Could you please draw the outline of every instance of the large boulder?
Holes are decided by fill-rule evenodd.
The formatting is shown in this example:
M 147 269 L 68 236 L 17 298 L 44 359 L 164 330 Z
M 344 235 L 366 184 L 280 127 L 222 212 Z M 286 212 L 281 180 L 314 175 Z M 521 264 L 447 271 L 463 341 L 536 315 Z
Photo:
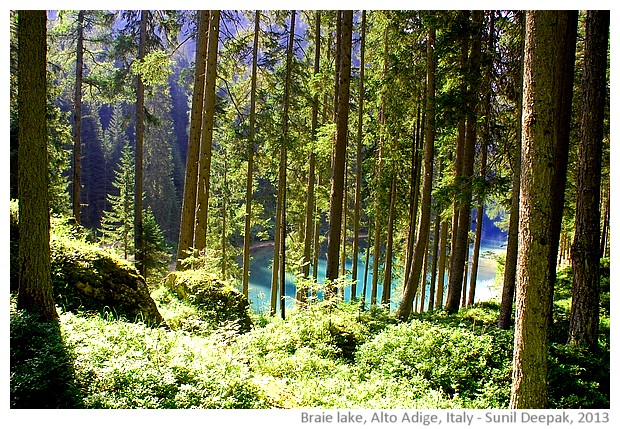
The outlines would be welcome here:
M 203 270 L 186 270 L 171 272 L 165 279 L 165 284 L 180 298 L 192 304 L 201 313 L 201 317 L 212 322 L 216 326 L 233 324 L 238 332 L 243 333 L 249 331 L 252 327 L 252 322 L 249 312 L 250 303 L 245 296 L 232 286 L 220 280 L 214 275 Z
M 95 245 L 62 237 L 51 241 L 51 268 L 55 302 L 67 311 L 86 310 L 94 310 L 102 313 L 107 312 L 131 321 L 143 321 L 151 326 L 163 323 L 163 319 L 158 310 L 144 279 L 134 267 Z

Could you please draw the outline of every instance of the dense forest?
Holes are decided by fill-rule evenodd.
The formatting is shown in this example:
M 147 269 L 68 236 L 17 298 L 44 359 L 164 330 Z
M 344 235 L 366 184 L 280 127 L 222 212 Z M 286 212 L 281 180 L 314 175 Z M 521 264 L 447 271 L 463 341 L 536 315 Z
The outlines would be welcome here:
M 32 10 L 10 12 L 10 162 L 11 408 L 609 408 L 610 387 L 610 216 L 609 11 L 436 10 L 306 11 Z M 481 270 L 490 260 L 493 264 L 492 297 L 481 296 Z

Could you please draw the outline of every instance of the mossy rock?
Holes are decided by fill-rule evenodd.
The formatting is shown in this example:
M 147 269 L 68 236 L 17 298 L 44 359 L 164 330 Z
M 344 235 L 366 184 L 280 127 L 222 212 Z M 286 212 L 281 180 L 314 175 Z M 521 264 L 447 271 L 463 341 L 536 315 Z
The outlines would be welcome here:
M 165 279 L 166 285 L 180 298 L 187 301 L 196 307 L 206 318 L 211 320 L 217 326 L 234 323 L 239 333 L 247 332 L 253 327 L 249 312 L 250 304 L 246 297 L 235 288 L 220 280 L 215 276 L 203 270 L 172 271 Z
M 63 238 L 51 240 L 51 268 L 55 302 L 67 311 L 86 310 L 94 310 L 102 313 L 108 312 L 131 321 L 139 320 L 151 325 L 161 324 L 163 320 L 143 278 L 134 267 L 94 245 Z

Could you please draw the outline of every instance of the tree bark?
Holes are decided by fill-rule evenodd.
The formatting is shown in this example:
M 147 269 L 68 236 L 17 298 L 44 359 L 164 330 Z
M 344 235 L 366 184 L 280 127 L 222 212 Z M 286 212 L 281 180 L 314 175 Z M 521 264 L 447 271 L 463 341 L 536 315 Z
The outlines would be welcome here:
M 433 248 L 432 255 L 431 278 L 429 294 L 429 303 L 428 310 L 433 311 L 435 303 L 436 290 L 437 268 L 437 260 L 439 249 L 439 238 L 441 222 L 441 217 L 438 209 L 435 215 L 435 222 L 433 234 Z M 441 166 L 440 169 L 441 172 Z
M 216 96 L 215 89 L 219 32 L 220 10 L 210 10 L 208 39 L 207 58 L 202 125 L 196 201 L 196 218 L 194 232 L 194 248 L 199 251 L 206 249 L 206 239 L 208 228 L 208 215 L 210 191 L 210 179 L 212 155 L 212 146 Z
M 251 225 L 252 209 L 253 189 L 254 151 L 256 131 L 256 117 L 255 113 L 256 99 L 257 75 L 258 39 L 260 28 L 260 11 L 256 9 L 255 14 L 252 65 L 249 124 L 249 137 L 247 145 L 248 163 L 246 181 L 246 206 L 244 236 L 243 271 L 242 286 L 243 294 L 247 299 L 249 291 L 249 265 L 250 259 Z
M 382 298 L 381 303 L 389 309 L 391 295 L 392 273 L 393 251 L 393 240 L 395 211 L 396 193 L 396 172 L 392 170 L 392 176 L 390 192 L 390 200 L 388 216 L 387 242 L 386 245 L 386 258 L 383 283 L 382 292 Z
M 556 170 L 555 161 L 557 148 L 558 127 L 561 107 L 558 103 L 563 97 L 561 85 L 563 70 L 567 65 L 563 60 L 566 56 L 563 49 L 575 49 L 570 40 L 571 26 L 576 24 L 576 12 L 564 11 L 528 11 L 526 17 L 526 31 L 524 61 L 523 122 L 523 138 L 521 174 L 521 203 L 519 215 L 519 251 L 517 265 L 517 289 L 512 382 L 510 408 L 545 408 L 547 404 L 547 328 L 550 316 L 550 258 L 555 261 L 557 253 L 557 239 L 553 245 L 553 200 L 564 194 L 564 189 L 554 187 Z
M 441 224 L 440 239 L 439 259 L 438 264 L 438 278 L 436 296 L 436 301 L 435 305 L 438 309 L 443 307 L 444 290 L 445 274 L 445 267 L 447 246 L 448 224 L 448 220 L 443 220 Z
M 73 139 L 74 143 L 73 152 L 73 179 L 72 188 L 73 202 L 72 200 L 73 216 L 77 224 L 80 224 L 81 200 L 81 167 L 82 147 L 81 134 L 82 114 L 81 115 L 82 106 L 83 59 L 84 47 L 83 49 L 84 33 L 83 25 L 84 21 L 84 10 L 78 11 L 77 26 L 76 69 L 76 77 L 74 97 L 74 109 L 73 116 L 74 120 L 73 129 Z
M 506 330 L 512 325 L 512 318 L 517 268 L 520 193 L 521 161 L 522 129 L 521 125 L 523 100 L 523 59 L 521 59 L 521 83 L 518 95 L 518 123 L 515 153 L 512 159 L 512 172 L 513 176 L 510 214 L 508 236 L 502 294 L 499 319 L 498 324 L 499 328 Z M 524 51 L 525 31 L 525 15 L 521 15 L 520 20 L 522 31 L 522 51 Z
M 342 31 L 340 51 L 340 68 L 338 88 L 338 106 L 336 140 L 333 160 L 330 199 L 330 212 L 326 275 L 327 281 L 334 281 L 338 276 L 338 272 L 343 200 L 346 149 L 348 128 L 349 98 L 351 58 L 352 24 L 352 11 L 342 11 Z
M 184 191 L 181 215 L 179 240 L 178 247 L 176 269 L 179 270 L 183 268 L 181 260 L 186 257 L 189 250 L 193 244 L 197 187 L 198 165 L 203 107 L 205 83 L 205 75 L 209 25 L 209 11 L 203 10 L 200 14 L 196 47 L 195 69 L 191 111 L 190 116 L 190 124 L 184 186 Z
M 548 256 L 549 260 L 549 290 L 550 296 L 548 302 L 550 307 L 548 311 L 549 319 L 549 324 L 553 324 L 552 315 L 554 289 L 556 274 L 559 239 L 561 232 L 565 198 L 565 190 L 567 174 L 571 121 L 574 73 L 578 19 L 578 12 L 574 11 L 568 15 L 568 22 L 565 35 L 560 36 L 565 38 L 566 42 L 559 51 L 560 56 L 557 77 L 554 83 L 557 87 L 559 96 L 556 101 L 558 114 L 555 119 L 557 132 L 555 136 L 556 147 L 554 159 L 554 171 L 552 189 L 556 190 L 556 198 L 552 202 L 552 219 L 551 252 Z
M 50 268 L 48 170 L 46 104 L 46 68 L 47 64 L 46 21 L 46 10 L 28 11 L 18 11 L 18 113 L 19 117 L 18 134 L 18 186 L 19 208 L 19 276 L 17 308 L 37 313 L 45 320 L 52 321 L 58 318 L 53 299 Z
M 315 199 L 314 194 L 316 170 L 315 169 L 316 165 L 315 152 L 311 150 L 309 156 L 308 183 L 308 190 L 306 202 L 305 224 L 304 237 L 304 253 L 302 273 L 305 278 L 309 277 L 312 260 L 312 246 L 314 238 L 313 227 L 315 222 L 314 217 Z M 321 21 L 321 12 L 316 10 L 315 21 L 315 44 L 314 73 L 315 77 L 320 72 Z M 312 106 L 311 131 L 313 139 L 316 139 L 316 132 L 318 125 L 318 93 L 313 97 Z M 308 290 L 306 288 L 298 290 L 297 301 L 302 303 L 307 301 Z
M 599 313 L 599 245 L 600 223 L 600 187 L 605 108 L 607 60 L 607 51 L 610 21 L 610 11 L 588 11 L 586 17 L 586 31 L 582 101 L 581 126 L 578 160 L 577 195 L 575 218 L 575 235 L 571 254 L 574 274 L 572 289 L 572 299 L 570 319 L 569 343 L 586 345 L 591 349 L 598 349 Z
M 363 128 L 364 100 L 364 82 L 365 60 L 366 17 L 366 11 L 363 9 L 361 20 L 360 64 L 359 89 L 359 98 L 356 157 L 356 172 L 355 201 L 353 227 L 354 232 L 352 256 L 352 282 L 351 295 L 354 300 L 357 296 L 358 265 L 359 245 L 360 212 L 361 210 L 361 188 L 362 166 L 362 154 L 363 138 L 362 134 Z
M 466 117 L 465 142 L 462 163 L 462 187 L 459 204 L 458 225 L 456 235 L 456 240 L 453 244 L 446 310 L 450 313 L 458 311 L 463 284 L 464 267 L 467 262 L 465 258 L 468 248 L 468 238 L 471 217 L 472 179 L 475 153 L 476 133 L 476 102 L 479 90 L 481 46 L 481 31 L 482 11 L 475 10 L 472 17 L 475 28 L 475 34 L 473 38 L 469 75 L 468 106 Z
M 426 113 L 424 147 L 424 170 L 420 219 L 413 259 L 413 263 L 401 303 L 395 316 L 403 321 L 407 320 L 411 313 L 421 274 L 423 259 L 425 258 L 430 226 L 431 195 L 432 189 L 435 131 L 435 76 L 436 70 L 435 47 L 435 29 L 431 23 L 427 41 L 427 82 Z

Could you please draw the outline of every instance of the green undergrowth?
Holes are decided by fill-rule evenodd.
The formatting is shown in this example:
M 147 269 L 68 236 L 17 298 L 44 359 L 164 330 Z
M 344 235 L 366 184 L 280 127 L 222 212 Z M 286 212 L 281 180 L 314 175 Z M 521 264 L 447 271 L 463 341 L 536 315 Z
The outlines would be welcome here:
M 60 312 L 60 322 L 54 326 L 32 321 L 28 315 L 15 311 L 13 299 L 11 314 L 11 404 L 15 407 L 38 405 L 42 407 L 133 408 L 507 408 L 509 401 L 513 339 L 513 330 L 504 331 L 495 327 L 500 307 L 497 302 L 480 303 L 451 315 L 441 310 L 412 316 L 408 322 L 400 323 L 388 312 L 380 308 L 362 311 L 357 303 L 317 303 L 288 312 L 286 320 L 273 316 L 251 314 L 251 328 L 240 330 L 233 317 L 217 322 L 209 311 L 201 310 L 198 300 L 185 297 L 162 283 L 152 295 L 167 324 L 158 327 L 119 319 L 104 313 Z M 601 328 L 601 350 L 593 352 L 568 345 L 550 335 L 549 356 L 549 406 L 555 408 L 609 408 L 609 333 Z M 565 313 L 555 311 L 554 326 L 563 326 Z M 560 286 L 556 292 L 561 297 L 565 286 Z

